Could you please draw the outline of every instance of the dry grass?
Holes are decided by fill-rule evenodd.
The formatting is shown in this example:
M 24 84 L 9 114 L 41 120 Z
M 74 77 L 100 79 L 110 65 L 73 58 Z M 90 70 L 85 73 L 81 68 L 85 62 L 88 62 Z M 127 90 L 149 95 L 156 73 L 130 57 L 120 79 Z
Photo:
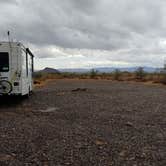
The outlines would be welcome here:
M 67 73 L 51 74 L 37 73 L 34 77 L 34 82 L 36 87 L 40 87 L 45 85 L 48 82 L 52 80 L 59 79 L 87 79 L 106 80 L 110 80 L 115 81 L 113 80 L 121 81 L 138 82 L 142 82 L 146 84 L 166 84 L 166 74 L 162 73 L 146 73 L 142 76 L 144 77 L 138 78 L 138 77 L 136 73 L 125 72 L 121 72 L 117 71 L 118 72 L 108 73 L 87 73 Z

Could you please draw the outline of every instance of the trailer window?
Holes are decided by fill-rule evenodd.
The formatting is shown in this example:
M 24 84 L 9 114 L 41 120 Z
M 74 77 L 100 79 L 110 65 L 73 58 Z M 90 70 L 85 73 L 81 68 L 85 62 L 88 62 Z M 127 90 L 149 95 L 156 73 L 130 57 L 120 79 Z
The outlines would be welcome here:
M 6 52 L 0 52 L 0 72 L 8 72 L 9 70 L 9 54 Z

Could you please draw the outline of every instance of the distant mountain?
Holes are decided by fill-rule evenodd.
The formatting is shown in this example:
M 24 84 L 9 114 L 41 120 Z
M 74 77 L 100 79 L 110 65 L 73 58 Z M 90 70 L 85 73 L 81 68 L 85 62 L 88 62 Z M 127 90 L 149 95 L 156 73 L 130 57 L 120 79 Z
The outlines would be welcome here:
M 39 72 L 48 74 L 46 73 L 60 73 L 60 71 L 56 69 L 47 67 L 45 68 L 43 70 L 37 71 Z
M 90 69 L 84 68 L 69 68 L 61 69 L 57 69 L 46 67 L 47 68 L 42 69 L 44 70 L 36 71 L 37 74 L 38 72 L 45 73 L 60 73 L 64 72 L 75 73 L 86 73 L 91 71 L 93 69 L 88 68 Z M 96 68 L 92 68 L 95 70 L 99 72 L 100 73 L 110 73 L 116 70 L 117 69 L 118 69 L 123 72 L 124 71 L 130 72 L 134 72 L 139 68 L 137 67 L 132 67 L 124 68 L 108 67 L 100 67 Z M 157 72 L 161 71 L 161 68 L 147 67 L 143 67 L 144 71 L 150 73 Z
M 71 69 L 65 68 L 67 69 L 57 69 L 61 72 L 65 72 L 76 73 L 85 73 L 90 72 L 91 69 L 79 68 L 69 68 Z
M 135 72 L 138 68 L 139 67 L 132 67 L 124 68 L 108 67 L 101 67 L 97 68 L 93 68 L 93 69 L 98 71 L 100 73 L 110 73 L 116 70 L 117 69 L 121 70 L 119 71 Z M 66 72 L 81 73 L 86 73 L 91 71 L 92 69 L 76 68 L 70 69 L 72 68 L 68 69 L 67 68 L 65 69 L 57 69 L 61 72 Z M 159 71 L 159 68 L 149 67 L 143 67 L 144 71 L 150 73 L 154 72 Z
M 124 71 L 131 72 L 135 72 L 138 68 L 139 67 L 135 67 L 121 68 L 110 67 L 106 68 L 96 68 L 94 69 L 100 72 L 103 72 L 107 73 L 115 71 L 117 69 L 118 69 L 123 72 Z M 156 71 L 157 69 L 158 68 L 148 67 L 143 67 L 143 70 L 146 72 L 151 73 Z

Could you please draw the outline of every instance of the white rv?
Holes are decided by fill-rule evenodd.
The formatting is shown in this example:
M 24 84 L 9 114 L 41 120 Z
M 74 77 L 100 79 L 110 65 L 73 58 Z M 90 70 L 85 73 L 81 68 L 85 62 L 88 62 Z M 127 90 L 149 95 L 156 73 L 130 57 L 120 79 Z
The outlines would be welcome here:
M 32 93 L 33 87 L 33 79 L 32 77 L 34 68 L 33 65 L 33 59 L 34 57 L 32 53 L 29 49 L 29 48 L 24 47 L 21 43 L 15 42 L 0 42 L 0 95 L 20 95 L 24 96 L 25 95 L 29 95 L 31 91 Z

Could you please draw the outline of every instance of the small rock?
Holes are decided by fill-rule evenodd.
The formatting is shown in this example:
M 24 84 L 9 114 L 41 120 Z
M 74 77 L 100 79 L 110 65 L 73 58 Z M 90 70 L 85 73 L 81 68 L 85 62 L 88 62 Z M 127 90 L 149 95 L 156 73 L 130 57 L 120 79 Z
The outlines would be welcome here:
M 97 140 L 96 139 L 95 144 L 101 146 L 102 145 L 106 145 L 108 143 L 106 142 L 101 140 Z
M 7 161 L 15 159 L 13 157 L 13 156 L 6 154 L 0 154 L 0 161 Z
M 65 95 L 65 92 L 61 92 L 57 93 L 57 96 L 61 96 Z
M 77 89 L 73 89 L 72 92 L 83 91 L 87 91 L 87 88 L 75 88 Z
M 39 110 L 39 112 L 46 113 L 48 113 L 56 111 L 60 109 L 61 108 L 55 107 L 51 107 L 53 108 L 48 108 L 44 110 Z
M 157 133 L 156 135 L 157 139 L 162 140 L 164 140 L 164 137 L 162 133 Z
M 124 150 L 120 152 L 119 155 L 120 157 L 124 157 L 126 155 L 126 151 Z
M 129 122 L 128 121 L 125 125 L 129 127 L 133 127 L 133 123 Z

